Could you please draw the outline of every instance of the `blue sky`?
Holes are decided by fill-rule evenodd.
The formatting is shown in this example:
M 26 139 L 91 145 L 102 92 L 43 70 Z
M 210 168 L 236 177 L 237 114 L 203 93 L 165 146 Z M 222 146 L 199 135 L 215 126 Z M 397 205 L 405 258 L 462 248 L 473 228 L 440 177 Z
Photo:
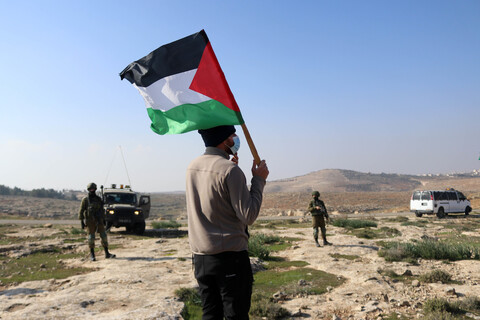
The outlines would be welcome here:
M 121 81 L 118 75 L 129 63 L 142 57 L 160 46 L 204 29 L 207 33 L 261 157 L 267 160 L 271 180 L 292 177 L 327 168 L 336 168 L 379 173 L 441 173 L 468 171 L 479 168 L 480 104 L 480 2 L 475 0 L 454 1 L 114 1 L 0 1 L 1 76 L 0 81 L 0 184 L 24 188 L 84 189 L 90 180 L 100 184 L 129 183 L 118 146 L 122 148 L 131 183 L 136 190 L 149 192 L 184 190 L 185 170 L 191 160 L 205 150 L 197 132 L 160 137 L 151 131 L 143 99 L 129 81 Z M 239 127 L 241 141 L 240 164 L 249 181 L 252 157 Z

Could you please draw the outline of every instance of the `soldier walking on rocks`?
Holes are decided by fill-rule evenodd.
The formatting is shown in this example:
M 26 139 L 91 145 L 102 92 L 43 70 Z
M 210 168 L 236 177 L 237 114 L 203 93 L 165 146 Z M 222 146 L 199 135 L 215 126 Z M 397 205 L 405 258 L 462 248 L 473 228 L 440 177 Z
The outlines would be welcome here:
M 90 183 L 87 185 L 88 195 L 82 199 L 79 214 L 82 230 L 87 226 L 88 239 L 88 243 L 90 250 L 90 261 L 96 261 L 94 249 L 95 245 L 95 232 L 100 233 L 101 242 L 105 252 L 105 258 L 115 258 L 114 254 L 109 253 L 108 248 L 108 242 L 105 227 L 104 205 L 102 200 L 96 193 L 97 188 L 95 183 Z
M 321 230 L 323 241 L 323 245 L 333 245 L 326 240 L 326 234 L 325 219 L 328 224 L 329 218 L 328 213 L 323 201 L 319 199 L 321 194 L 317 191 L 313 191 L 312 194 L 313 198 L 309 204 L 308 210 L 312 215 L 313 236 L 317 247 L 321 247 L 318 241 L 318 231 L 319 227 Z

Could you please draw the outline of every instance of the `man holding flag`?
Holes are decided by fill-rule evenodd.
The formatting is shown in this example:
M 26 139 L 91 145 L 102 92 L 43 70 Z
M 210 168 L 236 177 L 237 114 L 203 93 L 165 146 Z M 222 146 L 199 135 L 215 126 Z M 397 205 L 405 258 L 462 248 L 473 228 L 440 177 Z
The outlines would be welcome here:
M 190 248 L 194 254 L 195 276 L 199 284 L 203 310 L 203 319 L 248 319 L 252 292 L 253 276 L 248 255 L 248 228 L 258 217 L 262 201 L 263 191 L 269 172 L 264 160 L 260 160 L 238 107 L 204 30 L 160 47 L 141 59 L 130 64 L 120 74 L 121 79 L 127 79 L 137 88 L 145 100 L 148 115 L 152 121 L 151 130 L 158 134 L 177 134 L 197 130 L 201 135 L 206 148 L 205 153 L 191 162 L 186 173 L 186 194 Z M 247 187 L 245 175 L 239 167 L 237 154 L 240 144 L 234 125 L 241 125 L 254 159 L 252 171 L 251 189 Z
M 269 172 L 264 160 L 258 166 L 253 163 L 251 187 L 248 191 L 245 175 L 236 163 L 236 156 L 239 146 L 239 141 L 233 126 L 219 126 L 205 130 L 199 130 L 206 147 L 205 153 L 191 162 L 187 170 L 186 179 L 186 190 L 189 242 L 194 255 L 195 275 L 199 285 L 203 310 L 203 319 L 248 319 L 252 290 L 253 276 L 248 255 L 248 233 L 247 226 L 253 224 L 258 217 L 262 201 L 262 194 Z M 229 161 L 229 156 L 234 156 L 233 161 Z

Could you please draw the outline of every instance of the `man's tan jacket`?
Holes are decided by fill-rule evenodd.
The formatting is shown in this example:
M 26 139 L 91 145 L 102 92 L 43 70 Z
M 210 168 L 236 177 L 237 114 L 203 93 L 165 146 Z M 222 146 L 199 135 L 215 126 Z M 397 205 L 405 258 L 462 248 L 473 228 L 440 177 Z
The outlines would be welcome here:
M 191 162 L 186 172 L 186 196 L 188 220 L 188 233 L 190 246 L 193 253 L 203 255 L 209 255 L 229 251 L 242 251 L 248 249 L 248 237 L 246 231 L 247 225 L 251 225 L 258 217 L 262 201 L 262 193 L 266 182 L 263 178 L 256 176 L 252 177 L 250 190 L 248 190 L 244 173 L 236 164 L 229 160 L 229 155 L 224 151 L 215 147 L 207 147 L 205 153 Z

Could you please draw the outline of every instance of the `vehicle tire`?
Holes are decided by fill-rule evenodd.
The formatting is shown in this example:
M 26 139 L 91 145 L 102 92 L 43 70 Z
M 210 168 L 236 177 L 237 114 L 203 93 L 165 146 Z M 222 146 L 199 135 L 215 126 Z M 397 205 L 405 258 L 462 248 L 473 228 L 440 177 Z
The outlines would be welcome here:
M 138 235 L 142 235 L 144 233 L 145 229 L 146 226 L 145 221 L 141 221 L 143 222 L 136 223 L 134 229 L 134 233 Z
M 465 208 L 465 215 L 469 215 L 469 214 L 472 210 L 472 208 L 468 206 Z
M 445 217 L 445 214 L 443 206 L 442 208 L 441 206 L 438 210 L 437 215 L 436 213 L 437 217 L 437 218 L 441 219 Z
M 417 217 L 422 217 L 423 214 L 421 212 L 417 211 L 415 211 L 416 218 Z

